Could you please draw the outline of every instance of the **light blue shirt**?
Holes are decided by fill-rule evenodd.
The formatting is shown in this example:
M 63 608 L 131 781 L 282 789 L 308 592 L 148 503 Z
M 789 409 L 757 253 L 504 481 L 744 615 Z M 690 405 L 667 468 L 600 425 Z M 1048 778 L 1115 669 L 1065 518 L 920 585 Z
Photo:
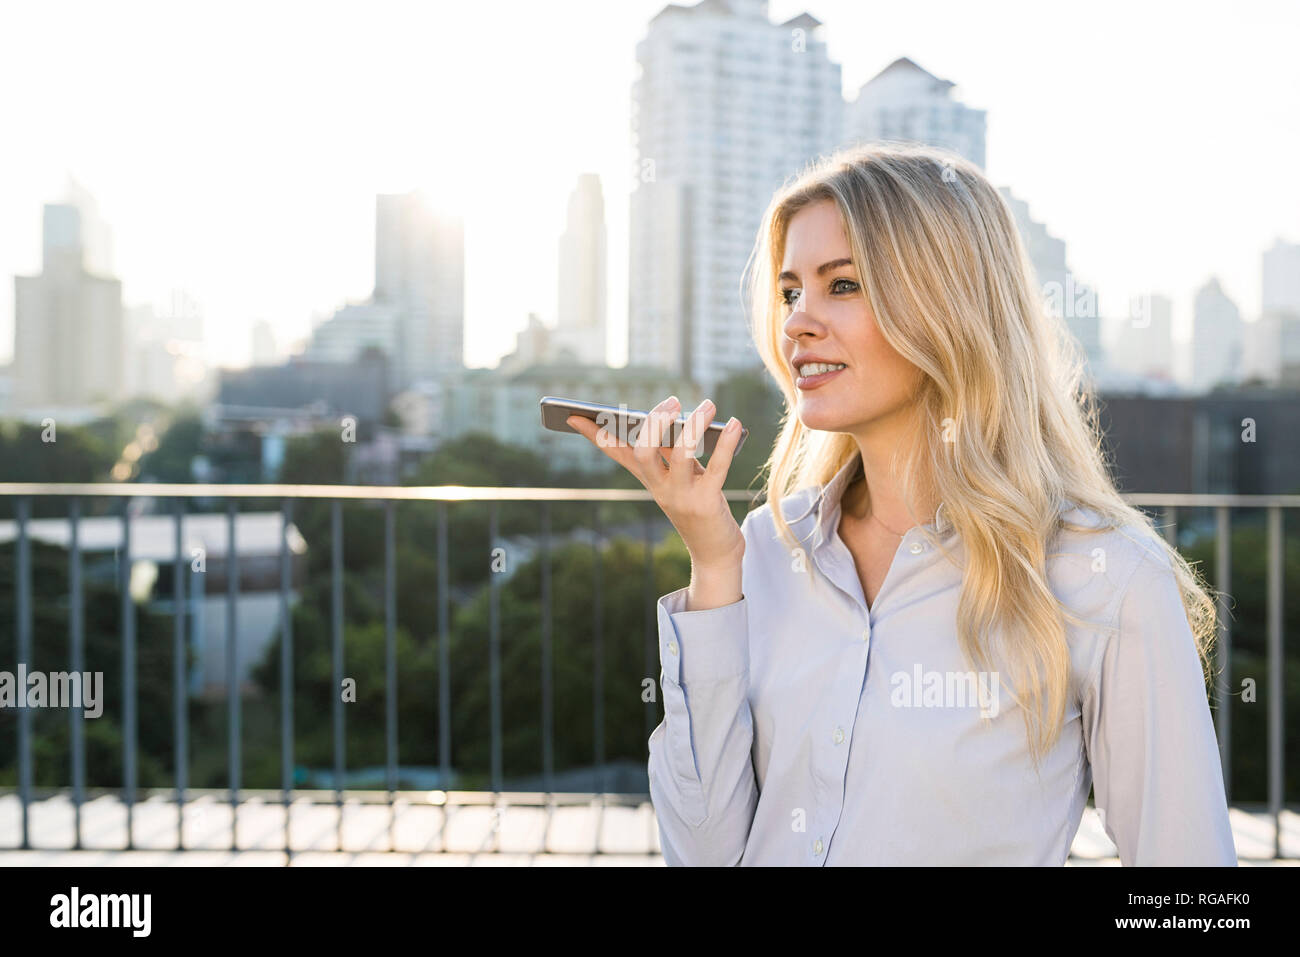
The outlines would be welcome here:
M 649 786 L 668 865 L 1063 865 L 1093 785 L 1096 806 L 1123 865 L 1235 865 L 1237 860 L 1202 672 L 1173 571 L 1157 546 L 1130 528 L 1090 534 L 1062 531 L 1049 548 L 1048 584 L 1075 614 L 1105 626 L 1082 628 L 1066 620 L 1072 674 L 1062 733 L 1035 773 L 1027 748 L 1025 724 L 1005 674 L 972 675 L 960 652 L 955 625 L 962 573 L 925 535 L 926 530 L 961 563 L 962 542 L 940 506 L 933 524 L 911 528 L 904 536 L 872 607 L 868 609 L 851 553 L 838 534 L 841 495 L 860 462 L 856 454 L 829 483 L 787 496 L 782 511 L 807 551 L 791 551 L 776 535 L 768 503 L 744 518 L 743 598 L 722 608 L 685 611 L 686 587 L 661 597 L 657 609 L 664 717 L 649 738 Z M 1069 503 L 1064 514 L 1075 523 L 1093 525 L 1098 516 Z

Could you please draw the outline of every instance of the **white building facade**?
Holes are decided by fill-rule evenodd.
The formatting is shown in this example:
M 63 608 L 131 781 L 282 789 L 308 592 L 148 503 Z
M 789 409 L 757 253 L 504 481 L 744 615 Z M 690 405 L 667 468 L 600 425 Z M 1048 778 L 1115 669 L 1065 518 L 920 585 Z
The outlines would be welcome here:
M 703 0 L 692 7 L 668 5 L 650 21 L 646 37 L 636 46 L 640 74 L 633 87 L 634 191 L 631 197 L 628 364 L 663 368 L 711 388 L 731 371 L 760 365 L 749 331 L 748 303 L 740 288 L 761 220 L 773 193 L 807 163 L 841 144 L 843 107 L 839 65 L 829 60 L 820 22 L 806 14 L 773 24 L 763 0 Z
M 967 106 L 955 97 L 955 84 L 932 75 L 907 57 L 895 61 L 860 88 L 857 99 L 845 105 L 845 135 L 847 144 L 880 141 L 915 142 L 952 150 L 982 168 L 985 164 L 986 111 Z
M 13 404 L 19 413 L 118 402 L 124 397 L 127 349 L 120 279 L 91 272 L 86 265 L 79 208 L 70 204 L 46 204 L 43 217 L 43 263 L 40 275 L 15 277 L 14 375 Z
M 567 352 L 579 362 L 600 365 L 607 365 L 607 246 L 603 196 L 599 178 L 594 174 L 582 174 L 568 201 L 566 227 L 559 241 L 558 253 L 557 320 L 552 339 L 555 349 Z
M 1217 278 L 1211 278 L 1196 294 L 1194 302 L 1192 352 L 1192 385 L 1198 390 L 1208 390 L 1219 384 L 1233 384 L 1241 380 L 1243 370 L 1244 328 L 1238 307 L 1224 292 Z
M 381 194 L 377 200 L 374 303 L 394 308 L 400 315 L 403 355 L 393 357 L 397 385 L 404 387 L 416 381 L 454 375 L 464 369 L 464 223 L 459 216 L 436 208 L 431 201 L 417 190 L 406 194 Z

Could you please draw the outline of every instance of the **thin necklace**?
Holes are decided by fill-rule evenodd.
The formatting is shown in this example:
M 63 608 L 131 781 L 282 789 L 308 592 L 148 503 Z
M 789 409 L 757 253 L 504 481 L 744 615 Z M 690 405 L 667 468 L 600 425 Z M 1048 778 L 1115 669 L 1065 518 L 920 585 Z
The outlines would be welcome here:
M 874 512 L 869 514 L 869 518 L 875 521 L 892 534 L 897 537 L 904 537 L 902 534 L 894 531 L 887 526 L 875 516 Z
M 900 538 L 904 537 L 902 534 L 894 531 L 887 526 L 874 515 L 874 512 L 870 512 L 867 517 L 870 520 L 874 520 L 894 536 Z M 860 477 L 860 471 L 856 477 Z

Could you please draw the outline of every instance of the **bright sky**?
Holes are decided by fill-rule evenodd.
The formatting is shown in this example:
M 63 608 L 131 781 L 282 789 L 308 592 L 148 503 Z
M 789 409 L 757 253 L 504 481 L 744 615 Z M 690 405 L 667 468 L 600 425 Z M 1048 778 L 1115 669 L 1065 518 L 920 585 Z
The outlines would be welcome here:
M 284 347 L 345 301 L 365 299 L 373 288 L 374 194 L 422 187 L 464 213 L 467 223 L 467 363 L 493 365 L 534 310 L 551 322 L 555 311 L 556 248 L 569 192 L 582 171 L 603 177 L 609 233 L 612 363 L 625 359 L 629 113 L 636 43 L 663 0 L 290 3 L 42 2 L 0 6 L 0 234 L 0 359 L 12 354 L 13 275 L 39 272 L 41 205 L 60 198 L 69 172 L 93 194 L 113 231 L 115 264 L 127 305 L 166 301 L 173 287 L 187 289 L 201 304 L 215 361 L 245 363 L 253 321 L 268 319 Z M 1300 242 L 1300 57 L 1300 5 L 1292 0 L 1223 3 L 1151 2 L 866 4 L 850 0 L 770 1 L 772 20 L 807 10 L 827 24 L 832 58 L 841 63 L 847 95 L 900 55 L 957 84 L 964 102 L 988 110 L 988 172 L 995 185 L 1009 185 L 1068 247 L 1070 266 L 1099 289 L 1104 313 L 1121 313 L 1131 296 L 1150 289 L 1174 298 L 1176 330 L 1188 323 L 1194 289 L 1215 273 L 1249 320 L 1259 308 L 1260 254 L 1278 236 Z

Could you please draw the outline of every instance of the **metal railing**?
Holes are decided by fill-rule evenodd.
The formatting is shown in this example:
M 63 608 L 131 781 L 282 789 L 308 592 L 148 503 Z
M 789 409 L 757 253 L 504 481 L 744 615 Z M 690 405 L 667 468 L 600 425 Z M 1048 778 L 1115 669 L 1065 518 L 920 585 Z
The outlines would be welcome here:
M 289 538 L 295 500 L 321 499 L 331 503 L 331 646 L 334 689 L 343 683 L 343 502 L 382 502 L 384 515 L 385 761 L 391 843 L 398 772 L 396 629 L 396 501 L 437 502 L 438 753 L 443 780 L 451 779 L 451 730 L 448 505 L 457 502 L 489 503 L 489 541 L 497 540 L 499 502 L 537 502 L 541 512 L 541 597 L 542 765 L 548 796 L 554 771 L 550 510 L 553 502 L 654 502 L 646 490 L 440 486 L 414 487 L 112 483 L 60 484 L 0 483 L 0 498 L 15 500 L 15 597 L 18 664 L 32 662 L 32 570 L 29 526 L 32 498 L 67 498 L 70 666 L 73 673 L 85 670 L 82 554 L 78 537 L 82 498 L 124 499 L 121 518 L 123 555 L 130 555 L 130 502 L 134 499 L 172 499 L 175 524 L 173 671 L 177 825 L 176 850 L 184 850 L 184 810 L 188 784 L 186 642 L 183 623 L 182 522 L 186 499 L 223 499 L 227 502 L 226 647 L 229 801 L 232 811 L 231 850 L 241 850 L 236 826 L 241 798 L 241 695 L 236 691 L 239 671 L 236 609 L 239 598 L 235 533 L 239 499 L 279 499 L 282 513 L 279 602 L 280 656 L 281 793 L 284 810 L 284 852 L 290 855 L 290 806 L 294 800 L 292 560 Z M 1231 593 L 1231 509 L 1265 509 L 1267 518 L 1267 722 L 1268 812 L 1275 826 L 1274 857 L 1282 857 L 1282 812 L 1284 805 L 1283 509 L 1300 508 L 1300 495 L 1217 495 L 1127 494 L 1129 504 L 1162 510 L 1159 522 L 1168 541 L 1175 544 L 1179 509 L 1213 508 L 1216 518 L 1216 590 Z M 119 792 L 126 809 L 126 850 L 133 849 L 132 813 L 137 799 L 138 769 L 136 607 L 129 588 L 131 561 L 120 564 L 122 664 L 123 784 Z M 491 792 L 502 791 L 502 717 L 501 624 L 498 575 L 488 576 Z M 599 516 L 593 509 L 596 543 L 593 590 L 594 658 L 594 764 L 604 766 L 603 664 Z M 31 709 L 21 705 L 17 710 L 18 795 L 21 808 L 21 850 L 31 849 L 28 814 L 33 792 Z M 72 849 L 82 849 L 81 808 L 86 796 L 86 752 L 82 710 L 72 707 L 70 732 L 75 836 Z M 345 749 L 343 700 L 336 692 L 332 707 L 334 791 L 342 850 Z M 1233 627 L 1225 598 L 1220 597 L 1215 699 L 1228 702 Z M 646 656 L 651 674 L 658 669 L 651 526 L 646 522 Z M 1231 801 L 1230 708 L 1218 707 L 1216 720 L 1225 784 Z M 754 493 L 730 490 L 725 496 L 732 502 L 753 501 Z M 653 701 L 646 708 L 647 737 L 658 719 Z

